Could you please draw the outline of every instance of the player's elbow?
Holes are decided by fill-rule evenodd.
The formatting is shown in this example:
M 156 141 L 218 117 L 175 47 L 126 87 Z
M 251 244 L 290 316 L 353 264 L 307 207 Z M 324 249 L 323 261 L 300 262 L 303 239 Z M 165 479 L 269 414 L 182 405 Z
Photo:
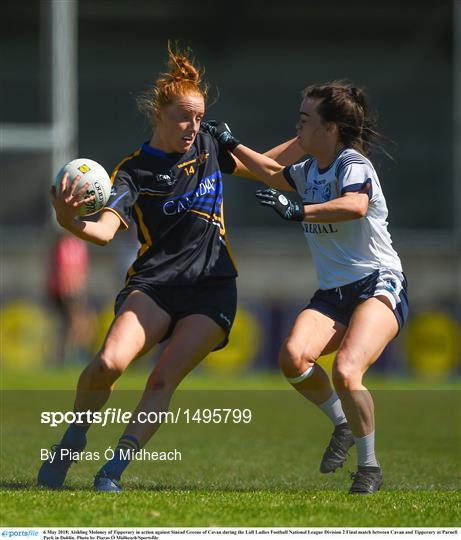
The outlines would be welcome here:
M 107 244 L 111 241 L 105 238 L 97 238 L 93 240 L 93 243 L 99 246 L 105 247 Z
M 358 205 L 355 211 L 357 219 L 359 219 L 365 217 L 367 213 L 368 207 L 368 205 Z
M 102 246 L 102 247 L 106 246 L 109 242 L 107 239 L 97 236 L 99 237 L 88 238 L 87 240 L 90 242 L 95 245 Z
M 104 227 L 100 229 L 100 234 L 96 240 L 95 238 L 95 243 L 96 243 L 101 246 L 105 246 L 110 243 L 113 239 L 115 235 L 115 231 L 113 229 L 106 227 Z
M 359 219 L 365 217 L 367 213 L 368 209 L 368 197 L 360 195 L 359 196 L 351 198 L 351 202 L 353 203 L 350 208 L 352 212 L 355 219 Z
M 360 193 L 356 198 L 355 203 L 356 201 L 356 209 L 358 218 L 362 218 L 365 217 L 368 211 L 369 199 L 368 193 Z
M 368 204 L 369 200 L 367 194 L 357 193 L 345 193 L 343 201 L 345 206 L 342 208 L 346 209 L 349 214 L 351 219 L 359 219 L 365 217 L 367 213 L 368 209 Z

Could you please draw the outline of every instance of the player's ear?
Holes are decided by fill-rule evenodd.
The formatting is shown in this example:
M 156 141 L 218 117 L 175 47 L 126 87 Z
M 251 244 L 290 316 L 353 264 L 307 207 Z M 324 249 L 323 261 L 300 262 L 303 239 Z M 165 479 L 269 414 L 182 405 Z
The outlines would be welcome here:
M 333 122 L 326 122 L 326 130 L 333 135 L 335 135 L 339 132 L 337 123 Z
M 157 108 L 155 108 L 152 113 L 154 126 L 155 125 L 161 120 L 161 110 Z

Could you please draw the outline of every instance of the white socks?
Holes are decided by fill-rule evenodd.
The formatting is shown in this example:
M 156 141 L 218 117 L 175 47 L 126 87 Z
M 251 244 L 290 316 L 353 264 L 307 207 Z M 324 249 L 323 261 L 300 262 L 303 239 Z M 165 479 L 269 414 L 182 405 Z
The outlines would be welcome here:
M 376 458 L 374 449 L 375 437 L 375 433 L 374 431 L 369 434 L 363 437 L 354 437 L 354 441 L 356 446 L 357 452 L 358 467 L 379 467 L 379 464 Z
M 323 403 L 318 405 L 318 406 L 331 420 L 335 426 L 339 425 L 347 421 L 344 413 L 342 407 L 341 402 L 334 389 L 330 397 L 327 401 Z
M 375 445 L 375 433 L 374 431 L 363 437 L 354 437 L 357 453 L 358 466 L 363 467 L 379 467 L 379 464 L 376 458 L 374 449 Z M 329 399 L 325 402 L 317 406 L 328 416 L 335 426 L 345 423 L 347 420 L 343 411 L 341 402 L 335 391 L 333 391 Z

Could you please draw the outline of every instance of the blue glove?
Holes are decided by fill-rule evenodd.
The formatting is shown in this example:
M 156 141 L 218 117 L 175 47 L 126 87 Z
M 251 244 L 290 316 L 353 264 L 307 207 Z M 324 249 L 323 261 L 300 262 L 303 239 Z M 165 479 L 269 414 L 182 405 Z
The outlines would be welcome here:
M 229 127 L 225 122 L 219 122 L 212 120 L 204 121 L 201 123 L 201 127 L 218 141 L 221 146 L 227 150 L 231 152 L 241 143 L 233 136 Z
M 261 190 L 256 190 L 256 197 L 261 205 L 268 206 L 274 209 L 283 219 L 291 221 L 303 221 L 304 217 L 304 211 L 303 206 L 296 202 L 290 200 L 284 195 L 278 191 L 272 188 Z

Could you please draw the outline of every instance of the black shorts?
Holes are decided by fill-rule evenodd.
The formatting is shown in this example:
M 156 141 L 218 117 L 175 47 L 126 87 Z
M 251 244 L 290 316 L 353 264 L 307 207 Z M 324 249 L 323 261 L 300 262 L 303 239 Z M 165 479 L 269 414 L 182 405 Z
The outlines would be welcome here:
M 403 274 L 394 270 L 380 269 L 359 280 L 336 288 L 324 290 L 320 289 L 316 291 L 309 304 L 305 309 L 313 309 L 348 327 L 348 325 L 355 309 L 360 303 L 374 296 L 386 296 L 390 302 L 400 330 L 403 326 L 408 316 L 407 280 Z
M 194 314 L 206 315 L 219 325 L 225 332 L 226 336 L 222 343 L 214 350 L 219 350 L 227 345 L 230 331 L 236 315 L 237 299 L 236 278 L 227 278 L 203 281 L 188 285 L 164 285 L 152 284 L 145 280 L 137 279 L 132 279 L 128 285 L 117 295 L 114 308 L 116 316 L 127 297 L 132 291 L 138 290 L 149 296 L 156 304 L 170 315 L 171 322 L 167 332 L 160 342 L 167 340 L 171 335 L 177 322 L 187 316 Z

